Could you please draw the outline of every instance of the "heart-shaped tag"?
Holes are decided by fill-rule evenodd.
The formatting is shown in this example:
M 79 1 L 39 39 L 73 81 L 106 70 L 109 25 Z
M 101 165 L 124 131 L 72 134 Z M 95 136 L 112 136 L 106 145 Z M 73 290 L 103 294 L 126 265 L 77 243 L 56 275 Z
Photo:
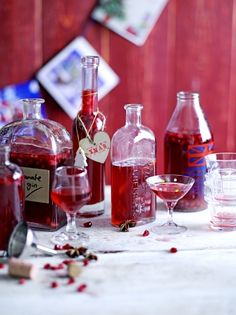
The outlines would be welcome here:
M 105 132 L 101 131 L 96 133 L 93 140 L 94 144 L 90 142 L 88 138 L 84 138 L 79 141 L 79 145 L 84 151 L 86 156 L 90 159 L 96 161 L 100 163 L 104 163 L 108 155 L 110 147 L 110 138 L 108 134 Z

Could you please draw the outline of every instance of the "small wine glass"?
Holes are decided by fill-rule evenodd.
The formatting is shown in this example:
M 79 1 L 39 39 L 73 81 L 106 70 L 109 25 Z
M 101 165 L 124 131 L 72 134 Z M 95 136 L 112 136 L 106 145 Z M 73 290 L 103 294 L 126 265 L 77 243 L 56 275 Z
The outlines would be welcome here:
M 152 228 L 152 231 L 157 234 L 175 234 L 182 233 L 188 229 L 184 226 L 180 226 L 176 224 L 173 220 L 173 210 L 179 200 L 184 197 L 191 188 L 194 183 L 194 179 L 191 177 L 182 175 L 170 174 L 164 174 L 160 175 L 156 175 L 148 178 L 146 180 L 150 188 L 155 194 L 157 196 L 164 201 L 168 211 L 168 215 L 167 222 L 162 225 L 157 225 Z
M 78 233 L 76 226 L 76 215 L 80 208 L 86 204 L 90 201 L 91 193 L 88 177 L 86 169 L 74 166 L 62 166 L 56 169 L 55 174 L 54 180 L 52 185 L 51 198 L 55 205 L 56 205 L 66 213 L 67 220 L 66 231 L 54 234 L 51 240 L 54 244 L 63 245 L 68 242 L 73 245 L 73 242 L 77 242 L 80 241 L 84 244 L 89 237 L 84 233 Z

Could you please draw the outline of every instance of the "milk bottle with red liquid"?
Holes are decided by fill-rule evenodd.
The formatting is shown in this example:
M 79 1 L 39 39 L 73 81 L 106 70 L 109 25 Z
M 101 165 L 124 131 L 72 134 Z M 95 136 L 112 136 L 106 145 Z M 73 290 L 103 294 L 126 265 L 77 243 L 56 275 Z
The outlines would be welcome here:
M 141 123 L 141 111 L 143 106 L 139 104 L 125 104 L 126 116 L 126 122 L 124 126 L 116 131 L 112 138 L 111 147 L 111 201 L 112 225 L 119 226 L 124 222 L 131 221 L 138 225 L 144 224 L 155 220 L 155 206 L 154 197 L 149 187 L 146 182 L 147 178 L 155 174 L 156 160 L 156 144 L 155 137 L 152 131 Z
M 23 174 L 21 170 L 18 166 L 14 164 L 9 161 L 9 157 L 10 147 L 6 145 L 0 145 L 0 194 L 1 198 L 0 205 L 0 250 L 6 250 L 8 244 L 9 238 L 15 226 L 23 219 L 24 201 L 24 179 Z
M 206 209 L 207 204 L 204 198 L 204 178 L 206 171 L 206 162 L 204 157 L 208 154 L 213 152 L 214 144 L 213 136 L 200 104 L 199 95 L 198 93 L 186 92 L 179 92 L 177 95 L 177 104 L 167 127 L 164 140 L 164 152 L 165 173 L 179 174 L 191 176 L 195 179 L 195 183 L 189 192 L 180 200 L 174 210 L 190 212 Z
M 10 145 L 10 161 L 20 166 L 23 172 L 25 180 L 25 202 L 24 219 L 32 228 L 53 231 L 65 224 L 66 220 L 65 214 L 52 203 L 50 194 L 56 168 L 62 165 L 67 165 L 72 163 L 72 142 L 69 134 L 61 124 L 51 120 L 42 118 L 41 113 L 41 105 L 45 101 L 42 99 L 22 99 L 24 113 L 23 120 L 15 121 L 4 126 L 0 131 L 0 143 Z

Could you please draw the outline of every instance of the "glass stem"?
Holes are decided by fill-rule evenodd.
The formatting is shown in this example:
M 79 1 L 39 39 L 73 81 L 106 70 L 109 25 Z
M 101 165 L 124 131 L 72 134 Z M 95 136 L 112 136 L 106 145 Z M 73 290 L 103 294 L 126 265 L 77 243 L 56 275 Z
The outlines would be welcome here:
M 66 213 L 67 219 L 67 221 L 66 232 L 72 234 L 77 234 L 76 222 L 75 220 L 76 216 L 75 212 L 74 214 Z
M 173 218 L 173 210 L 177 202 L 175 201 L 167 201 L 166 203 L 168 212 L 167 223 L 170 225 L 174 223 Z

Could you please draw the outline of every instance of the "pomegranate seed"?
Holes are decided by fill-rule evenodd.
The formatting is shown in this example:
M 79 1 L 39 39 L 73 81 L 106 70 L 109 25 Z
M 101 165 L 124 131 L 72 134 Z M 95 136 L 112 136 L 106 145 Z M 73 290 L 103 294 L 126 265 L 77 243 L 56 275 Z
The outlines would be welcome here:
M 61 245 L 55 245 L 54 248 L 54 250 L 63 250 L 63 246 Z
M 58 287 L 58 283 L 56 281 L 52 281 L 54 282 L 51 282 L 51 288 L 57 288 Z
M 77 288 L 77 292 L 81 292 L 79 293 L 84 292 L 87 287 L 87 285 L 86 284 L 82 284 Z
M 68 285 L 74 284 L 75 283 L 75 279 L 72 277 L 70 277 L 67 282 Z
M 142 235 L 143 236 L 145 237 L 149 235 L 149 231 L 147 230 L 145 230 Z
M 46 263 L 43 268 L 49 270 L 47 269 L 51 269 L 51 265 L 48 263 Z
M 22 279 L 19 279 L 18 283 L 21 285 L 25 284 L 26 280 L 24 278 L 20 278 Z
M 82 225 L 86 228 L 90 228 L 92 226 L 92 222 L 90 221 L 86 222 Z
M 73 261 L 75 260 L 64 260 L 62 263 L 66 265 L 68 265 L 75 262 Z
M 73 249 L 73 245 L 72 247 L 71 245 L 67 243 L 68 244 L 63 245 L 62 248 L 64 250 L 66 250 Z
M 4 268 L 4 264 L 2 263 L 0 263 L 0 269 L 3 269 Z
M 85 258 L 83 261 L 83 265 L 86 266 L 89 264 L 89 260 Z
M 170 248 L 169 252 L 172 253 L 176 253 L 177 252 L 177 248 L 175 247 L 171 247 L 173 248 Z

